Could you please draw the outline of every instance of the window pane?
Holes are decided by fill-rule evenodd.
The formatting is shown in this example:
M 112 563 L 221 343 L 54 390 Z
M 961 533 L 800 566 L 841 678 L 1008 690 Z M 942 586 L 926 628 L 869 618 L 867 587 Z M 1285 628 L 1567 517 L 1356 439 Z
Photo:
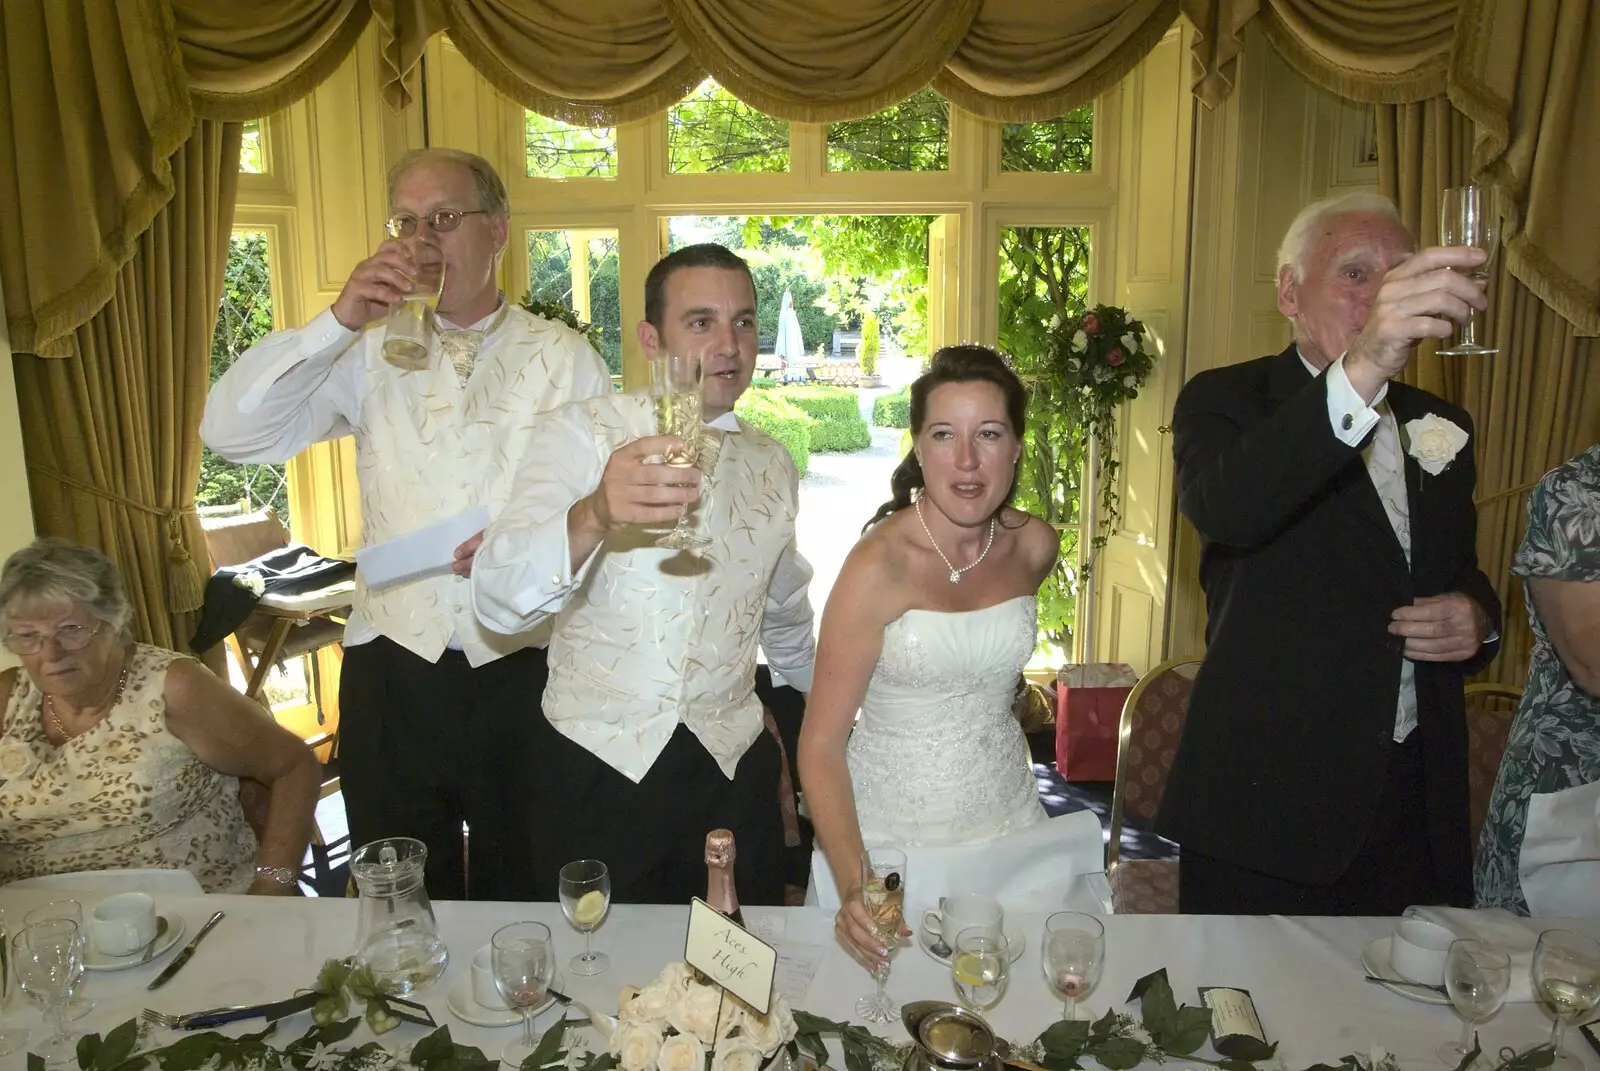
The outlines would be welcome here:
M 264 147 L 262 137 L 262 129 L 260 120 L 249 120 L 244 123 L 241 147 L 239 169 L 241 173 L 260 174 L 265 172 Z
M 616 131 L 610 127 L 588 128 L 569 124 L 528 111 L 525 115 L 525 138 L 526 174 L 530 177 L 557 178 L 580 177 L 615 178 Z
M 668 112 L 669 172 L 676 173 L 725 173 L 788 172 L 790 123 L 766 115 L 744 104 L 709 78 Z
M 231 236 L 222 297 L 211 350 L 210 379 L 214 384 L 239 355 L 273 331 L 273 299 L 270 287 L 268 235 L 258 232 L 236 232 Z M 196 503 L 200 507 L 236 507 L 243 513 L 271 506 L 286 525 L 290 522 L 285 465 L 241 464 L 226 461 L 204 447 Z
M 1002 170 L 1018 172 L 1087 172 L 1092 170 L 1093 126 L 1094 105 L 1089 103 L 1064 115 L 1041 122 L 1003 125 L 1001 152 Z
M 522 303 L 542 315 L 577 325 L 589 325 L 584 332 L 614 375 L 621 375 L 621 320 L 618 240 L 615 231 L 587 230 L 529 231 L 527 237 L 530 288 Z M 583 259 L 574 266 L 574 245 L 582 251 Z
M 829 128 L 827 158 L 829 171 L 942 171 L 948 169 L 949 103 L 933 90 L 925 88 L 904 101 L 862 119 L 831 124 Z

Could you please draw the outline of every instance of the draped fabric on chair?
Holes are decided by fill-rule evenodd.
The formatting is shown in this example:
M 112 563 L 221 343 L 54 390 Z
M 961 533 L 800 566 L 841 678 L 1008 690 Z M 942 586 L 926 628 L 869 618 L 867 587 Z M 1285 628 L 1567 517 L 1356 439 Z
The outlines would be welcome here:
M 174 196 L 137 241 L 133 257 L 115 274 L 112 299 L 73 335 L 74 360 L 16 356 L 16 376 L 34 511 L 39 534 L 64 536 L 104 550 L 117 562 L 135 607 L 134 632 L 143 640 L 175 650 L 186 650 L 206 575 L 203 534 L 193 507 L 202 451 L 197 432 L 208 383 L 210 342 L 221 292 L 237 179 L 242 126 L 201 119 L 192 138 L 170 158 Z

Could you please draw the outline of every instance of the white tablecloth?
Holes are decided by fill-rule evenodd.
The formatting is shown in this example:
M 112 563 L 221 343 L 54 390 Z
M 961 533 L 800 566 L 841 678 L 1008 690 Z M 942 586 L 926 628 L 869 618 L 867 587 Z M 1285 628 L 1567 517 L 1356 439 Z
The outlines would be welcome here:
M 1415 1003 L 1362 980 L 1361 947 L 1393 928 L 1389 919 L 1198 916 L 1106 916 L 1107 960 L 1102 980 L 1086 1002 L 1096 1015 L 1123 1002 L 1139 976 L 1165 966 L 1179 1001 L 1198 1004 L 1198 985 L 1229 985 L 1251 990 L 1265 1029 L 1292 1069 L 1382 1044 L 1409 1065 L 1440 1068 L 1432 1049 L 1459 1034 L 1460 1022 L 1450 1008 Z M 183 971 L 154 994 L 144 988 L 176 951 L 146 966 L 119 972 L 90 972 L 81 992 L 99 1005 L 78 1026 L 103 1032 L 149 1007 L 171 1012 L 284 998 L 312 982 L 324 959 L 352 953 L 357 919 L 357 901 L 233 896 L 161 899 L 157 907 L 183 915 L 189 936 L 218 907 L 228 913 Z M 499 925 L 526 918 L 550 925 L 563 961 L 581 949 L 582 938 L 565 923 L 558 904 L 440 902 L 434 907 L 452 958 L 443 979 L 417 996 L 457 1038 L 495 1056 L 516 1028 L 486 1029 L 459 1022 L 446 1008 L 446 993 L 468 970 L 471 956 Z M 563 968 L 564 992 L 612 1011 L 619 986 L 650 981 L 666 961 L 681 957 L 687 906 L 615 906 L 594 941 L 613 957 L 610 971 L 595 978 L 575 978 Z M 816 908 L 776 909 L 746 908 L 747 919 L 781 917 L 784 943 L 811 944 L 825 950 L 801 1008 L 830 1018 L 849 1019 L 856 998 L 871 988 L 871 979 L 832 940 L 832 913 Z M 1038 942 L 1043 915 L 1017 914 L 1028 940 L 1004 999 L 986 1015 L 1004 1038 L 1028 1041 L 1060 1014 L 1040 975 Z M 955 999 L 949 972 L 913 945 L 896 953 L 888 989 L 897 1000 Z M 1546 1039 L 1551 1021 L 1538 1004 L 1509 1005 L 1481 1030 L 1486 1051 L 1508 1044 L 1519 1048 Z M 0 890 L 0 906 L 14 923 L 32 906 L 63 895 L 60 891 Z M 45 1027 L 31 1001 L 18 995 L 6 1009 L 7 1023 Z M 386 1044 L 408 1050 L 426 1031 L 408 1024 L 383 1037 Z M 308 1028 L 308 1012 L 280 1022 L 278 1037 L 286 1042 Z M 1576 1031 L 1569 1031 L 1568 1050 L 1594 1067 L 1600 1064 Z M 1600 922 L 1589 920 L 1566 924 L 1600 936 Z M 23 1068 L 20 1054 L 0 1059 L 0 1069 Z M 256 1020 L 227 1028 L 238 1033 L 261 1028 Z M 882 1027 L 884 1035 L 904 1041 L 902 1029 Z M 364 1026 L 347 1044 L 369 1040 Z M 541 1028 L 557 1013 L 542 1013 Z

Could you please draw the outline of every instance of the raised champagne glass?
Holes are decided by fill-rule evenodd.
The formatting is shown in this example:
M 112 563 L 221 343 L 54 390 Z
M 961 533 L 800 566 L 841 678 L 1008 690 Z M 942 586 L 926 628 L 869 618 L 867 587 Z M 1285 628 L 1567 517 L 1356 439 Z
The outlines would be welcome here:
M 907 861 L 904 852 L 890 848 L 873 848 L 863 852 L 861 860 L 861 896 L 868 913 L 872 918 L 877 938 L 891 954 L 900 942 L 903 927 Z M 877 991 L 860 997 L 855 1007 L 855 1014 L 867 1022 L 885 1024 L 899 1021 L 900 1008 L 886 992 L 889 964 L 885 963 L 873 971 Z
M 683 444 L 665 456 L 663 462 L 671 467 L 692 468 L 698 463 L 702 431 L 702 362 L 699 356 L 662 353 L 651 361 L 651 390 L 657 434 L 678 436 Z M 657 546 L 678 550 L 693 550 L 709 545 L 710 539 L 696 533 L 690 520 L 691 507 L 686 507 L 674 528 L 655 542 Z
M 1488 256 L 1484 263 L 1474 268 L 1464 269 L 1476 280 L 1487 280 L 1496 253 L 1500 218 L 1497 190 L 1491 186 L 1469 185 L 1445 189 L 1441 205 L 1440 242 L 1446 246 L 1471 246 L 1483 249 Z M 1438 349 L 1437 354 L 1444 356 L 1487 355 L 1497 353 L 1497 348 L 1479 344 L 1476 337 L 1477 310 L 1472 310 L 1461 328 L 1459 341 L 1452 346 Z
M 1532 959 L 1532 978 L 1537 994 L 1553 1013 L 1555 1020 L 1549 1042 L 1555 1051 L 1551 1071 L 1584 1071 L 1584 1062 L 1563 1051 L 1566 1026 L 1582 1018 L 1600 1003 L 1600 942 L 1575 931 L 1551 928 L 1540 934 Z

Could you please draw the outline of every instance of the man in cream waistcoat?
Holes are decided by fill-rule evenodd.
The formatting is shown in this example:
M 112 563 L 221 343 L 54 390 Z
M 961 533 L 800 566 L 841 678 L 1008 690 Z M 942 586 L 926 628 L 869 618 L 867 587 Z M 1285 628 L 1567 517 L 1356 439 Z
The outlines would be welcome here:
M 505 503 L 514 471 L 547 410 L 575 399 L 611 393 L 607 368 L 577 333 L 507 303 L 496 285 L 496 264 L 510 233 L 505 186 L 486 160 L 456 150 L 428 149 L 403 157 L 389 175 L 390 239 L 354 268 L 336 302 L 301 329 L 274 334 L 241 356 L 210 393 L 201 432 L 214 452 L 238 462 L 283 462 L 315 442 L 355 435 L 365 545 L 388 540 L 479 506 L 497 514 Z M 428 845 L 427 888 L 434 898 L 528 899 L 515 871 L 495 864 L 518 855 L 528 836 L 518 801 L 526 795 L 531 757 L 524 705 L 543 688 L 546 672 L 544 633 L 497 633 L 481 628 L 472 610 L 467 579 L 441 571 L 373 590 L 360 574 L 347 630 L 340 693 L 340 756 L 342 788 L 354 844 L 391 836 L 415 836 Z M 417 252 L 445 261 L 445 286 L 430 329 L 428 366 L 402 371 L 381 355 L 386 316 L 410 289 Z M 462 823 L 472 832 L 470 885 L 463 848 Z
M 555 899 L 560 866 L 589 856 L 606 862 L 618 902 L 681 902 L 705 893 L 704 838 L 709 829 L 727 827 L 736 834 L 736 883 L 742 902 L 776 904 L 783 900 L 784 842 L 779 801 L 780 753 L 753 690 L 758 645 L 784 681 L 808 692 L 814 656 L 813 615 L 807 592 L 811 570 L 795 549 L 798 474 L 784 446 L 732 415 L 733 405 L 751 381 L 757 347 L 755 296 L 748 266 L 722 246 L 704 245 L 678 250 L 654 266 L 646 282 L 646 317 L 637 334 L 647 353 L 690 353 L 703 357 L 703 417 L 711 446 L 702 450 L 700 471 L 655 463 L 675 440 L 656 435 L 650 398 L 637 394 L 590 399 L 550 413 L 531 443 L 505 510 L 491 524 L 470 569 L 479 620 L 494 630 L 516 634 L 553 617 L 549 682 L 537 722 L 538 764 L 525 805 L 535 826 L 532 852 L 534 899 Z M 654 542 L 692 503 L 695 528 L 711 542 L 693 553 L 662 549 Z

